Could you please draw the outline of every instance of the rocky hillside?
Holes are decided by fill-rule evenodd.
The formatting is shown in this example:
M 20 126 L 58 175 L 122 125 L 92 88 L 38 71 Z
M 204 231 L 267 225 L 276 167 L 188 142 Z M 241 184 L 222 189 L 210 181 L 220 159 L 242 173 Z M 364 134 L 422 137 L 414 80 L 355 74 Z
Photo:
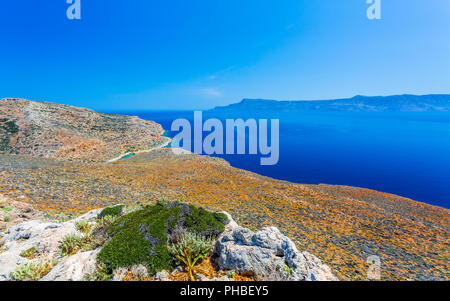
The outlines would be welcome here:
M 62 222 L 39 220 L 31 220 L 20 223 L 4 232 L 5 237 L 0 239 L 0 281 L 7 280 L 25 281 L 30 280 L 56 281 L 107 280 L 218 280 L 222 281 L 241 280 L 337 280 L 328 266 L 324 265 L 317 257 L 307 252 L 299 252 L 294 243 L 275 228 L 265 228 L 256 233 L 246 228 L 238 226 L 229 214 L 212 212 L 178 201 L 166 202 L 154 205 L 140 206 L 128 206 L 118 205 L 99 210 L 93 210 L 73 220 Z M 194 258 L 200 259 L 192 264 Z
M 185 201 L 212 210 L 229 212 L 239 224 L 253 231 L 268 227 L 276 227 L 296 244 L 297 248 L 315 255 L 331 268 L 340 280 L 366 280 L 368 267 L 367 258 L 374 255 L 381 259 L 381 280 L 430 280 L 448 280 L 450 248 L 448 240 L 450 224 L 449 210 L 425 204 L 390 194 L 359 188 L 324 185 L 304 185 L 275 180 L 246 171 L 230 167 L 228 163 L 220 159 L 189 154 L 181 155 L 174 154 L 170 149 L 161 149 L 148 153 L 144 153 L 110 164 L 84 164 L 18 156 L 0 156 L 0 193 L 10 198 L 35 206 L 38 210 L 57 216 L 75 216 L 93 209 L 118 204 L 141 204 L 156 202 L 164 196 Z M 5 223 L 3 227 L 8 228 L 10 223 Z
M 21 99 L 1 99 L 0 104 L 0 154 L 21 154 L 39 157 L 92 162 L 101 162 L 118 156 L 123 153 L 150 148 L 163 141 L 161 137 L 163 130 L 161 126 L 153 122 L 140 119 L 136 117 L 98 113 L 91 110 L 53 103 L 32 101 Z
M 257 247 L 253 240 L 262 228 L 275 227 L 281 232 L 267 230 L 262 234 L 273 237 L 289 236 L 298 249 L 316 256 L 332 269 L 334 274 L 341 280 L 367 280 L 368 257 L 379 256 L 381 280 L 449 280 L 450 230 L 449 210 L 378 191 L 351 187 L 324 185 L 305 185 L 276 180 L 232 167 L 226 162 L 220 159 L 180 152 L 175 154 L 171 149 L 158 149 L 145 153 L 137 153 L 129 158 L 108 164 L 104 162 L 125 152 L 153 146 L 163 140 L 161 126 L 133 117 L 97 113 L 90 110 L 61 105 L 20 100 L 2 100 L 0 104 L 0 150 L 4 155 L 0 155 L 0 232 L 38 213 L 28 210 L 31 205 L 37 212 L 59 218 L 78 216 L 91 210 L 118 204 L 137 206 L 156 202 L 163 197 L 185 201 L 192 205 L 204 207 L 210 211 L 228 211 L 246 230 L 228 236 L 222 247 L 216 249 L 218 260 L 225 266 L 235 263 L 239 256 L 229 255 L 227 245 L 240 240 L 241 249 L 231 248 L 244 253 Z M 2 204 L 2 198 L 20 205 Z M 112 269 L 115 259 L 104 261 Z M 245 274 L 245 265 L 241 263 L 241 272 Z M 116 229 L 117 235 L 126 229 Z M 305 252 L 302 256 L 309 260 Z

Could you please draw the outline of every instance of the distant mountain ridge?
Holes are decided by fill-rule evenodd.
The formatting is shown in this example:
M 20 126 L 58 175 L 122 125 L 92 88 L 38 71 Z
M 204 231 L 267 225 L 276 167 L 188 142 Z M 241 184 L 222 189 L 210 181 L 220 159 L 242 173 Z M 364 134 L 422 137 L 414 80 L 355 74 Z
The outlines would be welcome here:
M 405 94 L 404 95 L 382 96 L 371 97 L 358 95 L 354 97 L 345 99 L 307 101 L 303 100 L 295 101 L 282 101 L 263 99 L 245 99 L 238 103 L 211 109 L 215 112 L 222 112 L 243 111 L 248 112 L 257 111 L 261 112 L 268 111 L 283 111 L 287 112 L 304 111 L 346 111 L 389 112 L 413 112 L 436 111 L 450 111 L 450 94 L 411 95 Z

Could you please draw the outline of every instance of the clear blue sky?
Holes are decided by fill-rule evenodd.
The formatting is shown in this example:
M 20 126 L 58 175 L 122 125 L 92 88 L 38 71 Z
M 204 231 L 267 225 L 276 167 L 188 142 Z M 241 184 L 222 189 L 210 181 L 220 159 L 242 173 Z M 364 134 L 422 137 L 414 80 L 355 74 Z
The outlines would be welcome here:
M 66 0 L 2 0 L 0 4 L 0 97 L 20 97 L 37 100 L 53 101 L 101 110 L 172 109 L 203 109 L 239 101 L 243 98 L 299 99 L 320 99 L 350 97 L 358 94 L 369 95 L 450 93 L 450 0 L 382 0 L 382 20 L 368 20 L 366 16 L 367 0 L 189 0 L 133 0 L 129 1 L 107 0 L 82 0 L 82 20 L 70 20 L 66 18 Z

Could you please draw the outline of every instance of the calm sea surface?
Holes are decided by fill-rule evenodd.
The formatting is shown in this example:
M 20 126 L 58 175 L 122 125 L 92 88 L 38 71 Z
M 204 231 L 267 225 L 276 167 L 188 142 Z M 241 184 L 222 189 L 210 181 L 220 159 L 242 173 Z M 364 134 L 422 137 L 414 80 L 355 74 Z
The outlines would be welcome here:
M 223 155 L 217 156 L 227 160 L 233 166 L 278 179 L 307 184 L 317 184 L 321 183 L 345 185 L 368 188 L 404 196 L 419 201 L 448 208 L 450 207 L 450 113 L 371 113 L 349 112 L 304 112 L 292 114 L 267 114 L 251 115 L 239 114 L 227 117 L 235 118 L 280 118 L 280 159 L 276 166 L 263 166 L 259 164 L 260 156 L 248 155 Z M 154 111 L 150 112 L 126 112 L 125 114 L 138 116 L 144 119 L 153 120 L 163 125 L 166 130 L 170 130 L 172 121 L 178 118 L 193 119 L 193 112 L 179 111 Z M 213 113 L 204 113 L 204 119 L 215 117 L 223 119 L 227 116 L 218 116 Z M 168 132 L 170 137 L 177 134 Z

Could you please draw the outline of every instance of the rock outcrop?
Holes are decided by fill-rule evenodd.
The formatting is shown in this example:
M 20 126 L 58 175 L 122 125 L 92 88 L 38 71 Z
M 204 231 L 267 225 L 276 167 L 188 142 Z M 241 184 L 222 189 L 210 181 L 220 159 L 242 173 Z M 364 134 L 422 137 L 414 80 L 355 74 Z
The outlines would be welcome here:
M 65 258 L 59 263 L 45 276 L 40 281 L 80 281 L 84 280 L 85 276 L 94 272 L 95 272 L 97 264 L 97 256 L 100 250 L 101 249 L 79 253 Z
M 274 227 L 265 228 L 260 231 L 255 233 L 248 229 L 243 227 L 239 227 L 228 214 L 229 220 L 225 232 L 218 238 L 215 245 L 214 254 L 217 263 L 220 268 L 226 270 L 233 270 L 242 275 L 254 276 L 258 279 L 270 281 L 334 281 L 338 280 L 333 274 L 328 266 L 324 264 L 315 256 L 307 252 L 299 252 L 293 242 Z
M 212 256 L 220 270 L 228 271 L 229 270 L 245 276 L 253 276 L 257 279 L 281 281 L 292 280 L 337 280 L 328 266 L 324 265 L 317 257 L 306 252 L 299 252 L 293 242 L 276 228 L 265 228 L 255 233 L 246 228 L 240 227 L 227 212 L 223 212 L 229 219 L 224 221 L 226 230 L 216 239 Z M 94 222 L 99 215 L 100 210 L 94 210 L 76 219 L 62 223 L 33 220 L 16 225 L 8 229 L 4 238 L 0 241 L 3 245 L 3 251 L 0 255 L 0 280 L 13 280 L 12 274 L 21 265 L 38 260 L 46 259 L 55 261 L 55 265 L 39 280 L 46 281 L 80 281 L 96 271 L 98 260 L 97 256 L 100 252 L 103 246 L 91 251 L 81 252 L 67 256 L 62 256 L 59 251 L 60 243 L 64 236 L 78 232 L 75 225 L 81 221 Z M 147 272 L 145 266 L 139 265 L 132 269 L 132 274 L 141 278 L 146 278 Z M 128 269 L 118 269 L 114 271 L 112 280 L 122 280 L 128 273 Z M 169 271 L 160 271 L 155 276 L 155 280 L 169 281 Z M 219 278 L 209 279 L 202 275 L 198 275 L 198 280 L 215 281 L 225 281 L 231 279 L 225 276 Z M 35 249 L 35 258 L 28 258 L 22 254 L 29 249 Z
M 11 280 L 11 273 L 15 271 L 18 267 L 31 261 L 46 260 L 52 260 L 59 257 L 58 247 L 61 240 L 66 235 L 77 232 L 75 223 L 81 221 L 94 221 L 100 210 L 94 210 L 76 219 L 62 223 L 33 220 L 16 225 L 7 230 L 4 237 L 1 241 L 3 252 L 0 253 L 0 280 Z M 52 280 L 81 280 L 78 276 L 80 271 L 87 270 L 84 265 L 89 262 L 87 259 L 89 254 L 76 254 L 76 258 L 69 257 L 56 266 L 57 270 L 50 276 Z M 24 252 L 31 249 L 35 249 L 35 256 L 31 259 L 20 255 Z M 65 276 L 59 272 L 62 269 L 66 269 Z M 73 265 L 69 268 L 68 264 Z

